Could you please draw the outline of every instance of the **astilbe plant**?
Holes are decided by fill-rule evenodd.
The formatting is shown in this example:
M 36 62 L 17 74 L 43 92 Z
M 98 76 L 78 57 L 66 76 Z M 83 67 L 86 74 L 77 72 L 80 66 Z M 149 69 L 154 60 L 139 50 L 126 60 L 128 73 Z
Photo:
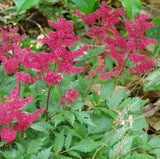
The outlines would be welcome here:
M 16 85 L 10 93 L 12 95 L 8 96 L 5 96 L 5 102 L 1 102 L 3 101 L 1 99 L 0 106 L 0 132 L 1 140 L 4 141 L 9 142 L 7 143 L 14 141 L 16 137 L 16 132 L 19 131 L 24 131 L 29 127 L 32 122 L 36 121 L 37 118 L 42 114 L 45 109 L 45 107 L 43 107 L 40 109 L 39 109 L 34 113 L 28 113 L 22 110 L 24 106 L 32 101 L 32 96 L 30 96 L 24 99 L 19 99 L 19 89 Z
M 83 72 L 84 67 L 74 67 L 73 65 L 74 59 L 78 57 L 83 55 L 83 53 L 86 49 L 86 47 L 82 47 L 75 51 L 72 51 L 68 49 L 68 47 L 73 45 L 79 38 L 77 35 L 76 37 L 72 31 L 73 29 L 73 22 L 69 21 L 67 21 L 63 18 L 59 18 L 57 22 L 57 23 L 50 21 L 49 24 L 52 27 L 56 29 L 56 31 L 51 32 L 47 35 L 50 36 L 39 40 L 40 41 L 47 44 L 51 48 L 51 52 L 47 53 L 40 53 L 36 54 L 30 51 L 29 51 L 25 57 L 23 65 L 28 69 L 32 69 L 37 70 L 37 81 L 42 76 L 47 85 L 53 85 L 51 84 L 59 85 L 59 81 L 63 80 L 62 79 L 62 75 L 65 74 L 78 73 Z M 19 83 L 31 83 L 35 80 L 28 74 L 22 73 L 23 72 L 19 72 L 15 74 L 17 77 Z M 49 68 L 49 63 L 53 63 L 54 65 L 54 69 Z
M 111 72 L 105 72 L 105 68 L 101 66 L 102 67 L 95 69 L 97 70 L 90 70 L 93 72 L 100 73 L 100 77 L 105 80 L 113 76 L 118 75 L 116 74 L 121 75 L 125 70 L 126 61 L 129 60 L 133 63 L 133 67 L 132 64 L 128 70 L 129 73 L 135 73 L 139 75 L 141 75 L 147 71 L 156 64 L 154 60 L 149 60 L 147 56 L 143 55 L 140 55 L 139 52 L 140 52 L 147 48 L 148 45 L 156 43 L 156 40 L 150 39 L 145 36 L 145 31 L 150 28 L 153 27 L 154 24 L 150 22 L 147 22 L 148 16 L 144 14 L 142 14 L 139 16 L 135 16 L 134 21 L 128 20 L 127 19 L 125 23 L 128 34 L 127 38 L 122 37 L 118 31 L 115 26 L 120 20 L 120 16 L 123 12 L 123 8 L 114 11 L 113 12 L 111 7 L 106 8 L 106 4 L 104 0 L 101 4 L 100 8 L 96 10 L 97 11 L 91 14 L 83 14 L 79 12 L 79 11 L 75 9 L 74 11 L 76 15 L 80 17 L 89 28 L 87 34 L 95 41 L 96 41 L 95 45 L 98 46 L 105 46 L 105 50 L 103 54 L 99 55 L 99 56 L 105 60 L 107 54 L 108 55 L 116 62 L 116 65 Z
M 0 36 L 2 40 L 2 43 L 0 47 L 0 59 L 7 74 L 14 74 L 17 78 L 18 85 L 11 92 L 11 96 L 5 96 L 6 101 L 4 103 L 0 102 L 0 132 L 1 140 L 11 142 L 15 140 L 17 130 L 18 131 L 25 131 L 30 125 L 33 122 L 43 113 L 45 106 L 33 113 L 25 113 L 22 108 L 32 100 L 31 96 L 24 99 L 19 99 L 19 87 L 22 83 L 31 84 L 42 79 L 45 81 L 48 91 L 46 107 L 46 121 L 50 120 L 48 112 L 50 92 L 53 85 L 60 86 L 64 75 L 76 74 L 84 72 L 87 67 L 82 66 L 80 67 L 75 67 L 76 58 L 83 57 L 84 52 L 87 52 L 87 48 L 93 49 L 96 47 L 104 47 L 104 52 L 98 55 L 97 61 L 94 67 L 86 72 L 90 75 L 89 79 L 91 79 L 98 74 L 100 78 L 106 80 L 117 75 L 119 76 L 126 71 L 130 73 L 134 73 L 141 75 L 155 65 L 155 61 L 149 60 L 147 56 L 138 54 L 142 51 L 150 44 L 157 42 L 155 40 L 149 39 L 145 36 L 145 30 L 153 27 L 153 23 L 147 22 L 148 16 L 143 14 L 135 17 L 133 21 L 127 20 L 125 24 L 127 29 L 128 37 L 126 38 L 122 37 L 116 28 L 116 24 L 120 21 L 120 17 L 123 12 L 123 8 L 113 11 L 111 7 L 106 8 L 106 4 L 103 0 L 99 9 L 95 12 L 91 14 L 83 14 L 76 10 L 75 9 L 75 14 L 80 17 L 89 28 L 87 32 L 88 36 L 93 40 L 93 44 L 90 44 L 79 47 L 77 51 L 73 51 L 69 48 L 72 46 L 79 40 L 79 36 L 75 36 L 73 29 L 73 22 L 65 20 L 64 18 L 58 18 L 57 22 L 50 21 L 49 25 L 55 30 L 48 33 L 48 36 L 38 41 L 48 45 L 50 48 L 50 52 L 45 53 L 41 52 L 36 54 L 28 48 L 21 49 L 18 43 L 25 37 L 19 35 L 17 32 L 17 28 L 13 28 L 9 25 L 9 33 L 3 29 L 0 30 L 1 32 Z M 61 97 L 60 105 L 72 105 L 74 100 L 78 100 L 78 90 L 69 88 L 67 93 L 64 93 Z M 107 65 L 105 61 L 107 54 L 116 62 L 111 72 L 107 72 L 106 69 Z M 86 98 L 94 83 L 91 81 L 83 97 Z M 25 72 L 29 70 L 34 70 L 38 76 L 32 76 L 28 73 Z M 83 117 L 79 118 L 84 120 L 89 118 L 84 112 L 80 112 Z M 131 66 L 126 69 L 126 62 L 130 59 Z M 92 158 L 94 158 L 101 149 L 99 149 Z M 80 116 L 75 110 L 74 113 Z M 89 120 L 85 123 L 90 123 Z M 105 144 L 102 148 L 106 146 Z

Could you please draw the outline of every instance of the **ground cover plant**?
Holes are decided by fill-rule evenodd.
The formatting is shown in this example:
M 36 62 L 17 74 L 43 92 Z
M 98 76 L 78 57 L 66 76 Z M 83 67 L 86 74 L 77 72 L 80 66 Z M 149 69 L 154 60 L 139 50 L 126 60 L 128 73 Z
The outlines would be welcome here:
M 148 15 L 143 13 L 136 14 L 140 11 L 139 9 L 132 11 L 125 7 L 127 4 L 125 0 L 122 0 L 123 7 L 116 9 L 107 6 L 106 1 L 76 1 L 72 0 L 76 7 L 72 7 L 74 15 L 70 15 L 54 18 L 48 22 L 50 28 L 48 32 L 44 31 L 39 24 L 34 23 L 45 36 L 41 36 L 38 40 L 31 41 L 29 37 L 24 34 L 20 34 L 18 27 L 10 24 L 5 28 L 0 28 L 0 59 L 1 63 L 0 67 L 1 71 L 0 82 L 1 86 L 0 93 L 0 157 L 6 159 L 70 159 L 74 158 L 97 159 L 160 159 L 160 139 L 158 135 L 150 135 L 147 130 L 149 125 L 144 116 L 151 117 L 155 112 L 151 111 L 149 115 L 143 114 L 141 109 L 148 103 L 148 99 L 143 99 L 133 94 L 130 90 L 123 86 L 135 76 L 141 78 L 145 77 L 144 90 L 158 90 L 159 84 L 156 80 L 159 76 L 156 59 L 142 54 L 149 46 L 156 46 L 154 51 L 158 50 L 157 38 L 152 39 L 151 33 L 154 28 L 154 23 L 149 21 Z M 22 12 L 33 6 L 49 6 L 45 0 L 40 3 L 40 1 L 19 3 L 15 0 L 16 13 L 20 18 L 18 21 L 15 16 L 11 21 L 22 27 L 19 23 L 23 18 Z M 121 20 L 125 9 L 128 12 L 130 19 Z M 141 3 L 138 1 L 132 6 L 140 7 Z M 71 3 L 65 0 L 65 6 Z M 45 9 L 39 8 L 42 11 L 47 14 Z M 119 28 L 118 25 L 123 25 L 123 29 Z M 89 2 L 90 6 L 85 6 Z M 80 26 L 80 30 L 75 30 Z M 156 106 L 156 112 L 159 106 Z

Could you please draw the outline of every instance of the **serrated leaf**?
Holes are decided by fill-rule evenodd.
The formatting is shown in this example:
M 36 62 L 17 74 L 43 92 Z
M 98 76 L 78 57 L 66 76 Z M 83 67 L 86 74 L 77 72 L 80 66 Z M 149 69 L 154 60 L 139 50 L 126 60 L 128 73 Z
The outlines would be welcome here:
M 97 126 L 89 126 L 88 128 L 88 132 L 90 132 L 90 134 L 100 133 L 105 132 L 111 129 L 112 127 L 112 122 L 113 122 L 110 116 L 104 113 L 100 113 L 102 114 L 93 114 L 95 115 L 91 116 L 92 122 Z
M 93 122 L 92 122 L 89 114 L 83 111 L 84 112 L 80 111 L 82 112 L 74 112 L 75 115 L 80 122 L 83 123 L 90 125 L 94 125 Z
M 153 137 L 149 142 L 148 142 L 150 146 L 154 147 L 155 148 L 160 147 L 160 137 L 158 136 Z
M 71 145 L 72 140 L 72 136 L 71 132 L 68 132 L 65 142 L 65 148 L 68 149 Z
M 51 148 L 47 148 L 49 149 L 46 149 L 38 153 L 37 158 L 38 159 L 48 159 L 49 157 Z
M 61 123 L 64 119 L 62 113 L 60 113 L 55 115 L 54 114 L 53 120 L 55 124 L 55 126 L 56 126 Z
M 105 99 L 106 99 L 112 95 L 114 87 L 114 81 L 112 79 L 108 79 L 105 84 L 101 89 L 101 92 L 100 99 L 104 100 Z
M 17 11 L 17 13 L 19 13 L 25 10 L 30 8 L 39 4 L 40 0 L 14 0 Z
M 44 138 L 40 139 L 32 140 L 29 144 L 29 145 L 27 149 L 27 154 L 36 153 L 40 150 L 43 144 L 44 140 Z
M 134 156 L 127 158 L 130 159 L 154 159 L 156 158 L 147 154 L 135 154 L 137 155 L 132 155 Z
M 23 154 L 25 153 L 25 149 L 20 143 L 16 143 L 17 148 L 20 153 Z
M 35 130 L 38 131 L 48 133 L 48 129 L 49 130 L 53 128 L 49 123 L 45 122 L 42 121 L 42 122 L 33 123 L 30 127 Z
M 148 37 L 152 39 L 156 39 L 159 43 L 160 41 L 160 37 L 159 39 L 160 35 L 160 16 L 156 16 L 152 21 L 154 24 L 155 25 L 151 28 L 147 30 L 146 31 L 147 38 Z
M 152 153 L 157 155 L 157 158 L 155 159 L 160 159 L 160 149 L 158 148 L 159 149 L 154 149 L 153 148 Z M 158 156 L 159 156 L 159 157 L 158 158 Z
M 62 131 L 61 133 L 57 135 L 55 140 L 54 147 L 54 151 L 57 153 L 59 153 L 62 149 L 64 145 L 64 141 L 65 137 L 64 136 L 64 132 Z
M 142 7 L 141 0 L 120 0 L 123 6 L 127 12 L 130 18 L 132 18 L 141 11 L 141 5 Z
M 133 128 L 137 130 L 140 129 L 138 130 L 142 130 L 142 129 L 147 127 L 148 125 L 146 122 L 145 118 L 142 116 L 135 118 L 133 122 Z
M 82 152 L 86 152 L 84 153 L 90 152 L 96 148 L 97 147 L 97 143 L 94 141 L 90 139 L 85 139 L 81 141 L 69 149 L 72 150 L 76 150 Z
M 87 13 L 91 13 L 95 11 L 95 10 L 99 5 L 99 0 L 72 0 L 72 1 L 76 6 L 76 8 L 80 10 L 82 12 Z
M 144 86 L 144 91 L 147 91 L 160 90 L 160 70 L 157 70 L 153 72 L 145 79 Z
M 81 108 L 84 106 L 84 103 L 80 101 L 78 102 L 73 103 L 72 107 L 71 108 L 73 111 Z
M 68 151 L 67 153 L 71 156 L 81 159 L 81 157 L 77 152 L 73 151 Z
M 81 124 L 77 122 L 75 122 L 73 126 L 72 134 L 73 136 L 77 136 L 78 138 L 83 139 L 87 132 L 87 129 L 84 124 Z
M 73 158 L 61 155 L 57 155 L 56 158 L 57 159 L 73 159 Z
M 8 151 L 2 152 L 2 153 L 6 159 L 18 159 L 18 152 L 15 150 L 11 150 L 13 151 Z
M 108 102 L 108 106 L 111 110 L 112 109 L 118 106 L 119 103 L 120 105 L 120 103 L 124 97 L 125 93 L 124 91 L 117 91 L 119 92 L 115 92 L 111 97 Z
M 88 85 L 88 80 L 87 80 L 81 76 L 79 75 L 77 75 L 78 79 L 78 83 L 75 89 L 79 90 L 79 92 L 83 97 L 85 93 Z
M 71 112 L 67 111 L 63 113 L 64 117 L 64 119 L 65 117 L 67 121 L 73 126 L 75 120 L 75 116 L 73 112 Z

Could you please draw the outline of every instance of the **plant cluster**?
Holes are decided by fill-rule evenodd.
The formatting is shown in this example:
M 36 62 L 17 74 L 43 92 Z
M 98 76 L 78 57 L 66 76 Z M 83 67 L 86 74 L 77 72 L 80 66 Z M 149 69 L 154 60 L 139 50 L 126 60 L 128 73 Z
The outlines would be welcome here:
M 1 33 L 0 58 L 3 68 L 2 70 L 3 74 L 1 81 L 2 84 L 4 79 L 13 79 L 18 84 L 11 91 L 11 95 L 2 97 L 0 105 L 0 134 L 2 143 L 1 156 L 8 158 L 14 158 L 19 159 L 24 157 L 27 159 L 33 158 L 46 159 L 50 158 L 57 159 L 86 158 L 114 159 L 123 158 L 138 158 L 154 159 L 153 155 L 159 156 L 159 147 L 152 144 L 156 142 L 160 143 L 160 138 L 152 138 L 149 142 L 149 135 L 143 130 L 147 125 L 144 118 L 141 114 L 140 108 L 147 102 L 136 97 L 132 98 L 122 90 L 118 91 L 115 90 L 115 85 L 119 79 L 124 73 L 141 75 L 148 71 L 156 64 L 154 60 L 150 60 L 147 56 L 138 54 L 142 51 L 150 44 L 156 43 L 156 40 L 150 39 L 145 36 L 145 31 L 154 25 L 147 21 L 148 16 L 144 14 L 135 16 L 134 20 L 127 20 L 125 24 L 128 36 L 122 37 L 115 25 L 120 22 L 120 17 L 123 12 L 123 8 L 114 11 L 111 7 L 106 8 L 106 4 L 104 0 L 98 9 L 94 12 L 90 14 L 84 14 L 75 9 L 75 14 L 83 20 L 86 27 L 89 40 L 77 47 L 80 37 L 75 35 L 73 31 L 73 22 L 62 18 L 58 18 L 57 22 L 49 21 L 49 26 L 55 30 L 49 32 L 47 36 L 38 41 L 49 46 L 50 52 L 41 52 L 35 53 L 26 47 L 22 49 L 20 46 L 21 41 L 26 36 L 17 34 L 18 29 L 9 25 L 8 31 L 1 28 Z M 16 137 L 16 131 L 25 132 L 28 138 Z M 6 141 L 8 145 L 16 146 L 15 150 L 11 148 L 7 151 Z M 23 107 L 32 101 L 32 97 L 27 94 L 33 94 L 33 102 L 26 107 Z M 41 114 L 43 114 L 38 122 L 34 123 Z M 35 113 L 26 113 L 31 111 L 35 111 Z

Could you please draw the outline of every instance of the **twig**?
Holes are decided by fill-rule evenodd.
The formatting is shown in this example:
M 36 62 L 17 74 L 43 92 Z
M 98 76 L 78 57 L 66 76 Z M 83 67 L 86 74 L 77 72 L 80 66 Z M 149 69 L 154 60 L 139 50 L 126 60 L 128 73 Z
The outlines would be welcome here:
M 40 30 L 43 35 L 48 36 L 44 31 L 41 25 L 38 23 L 34 21 L 29 18 L 26 18 L 22 20 L 28 21 L 36 25 Z

